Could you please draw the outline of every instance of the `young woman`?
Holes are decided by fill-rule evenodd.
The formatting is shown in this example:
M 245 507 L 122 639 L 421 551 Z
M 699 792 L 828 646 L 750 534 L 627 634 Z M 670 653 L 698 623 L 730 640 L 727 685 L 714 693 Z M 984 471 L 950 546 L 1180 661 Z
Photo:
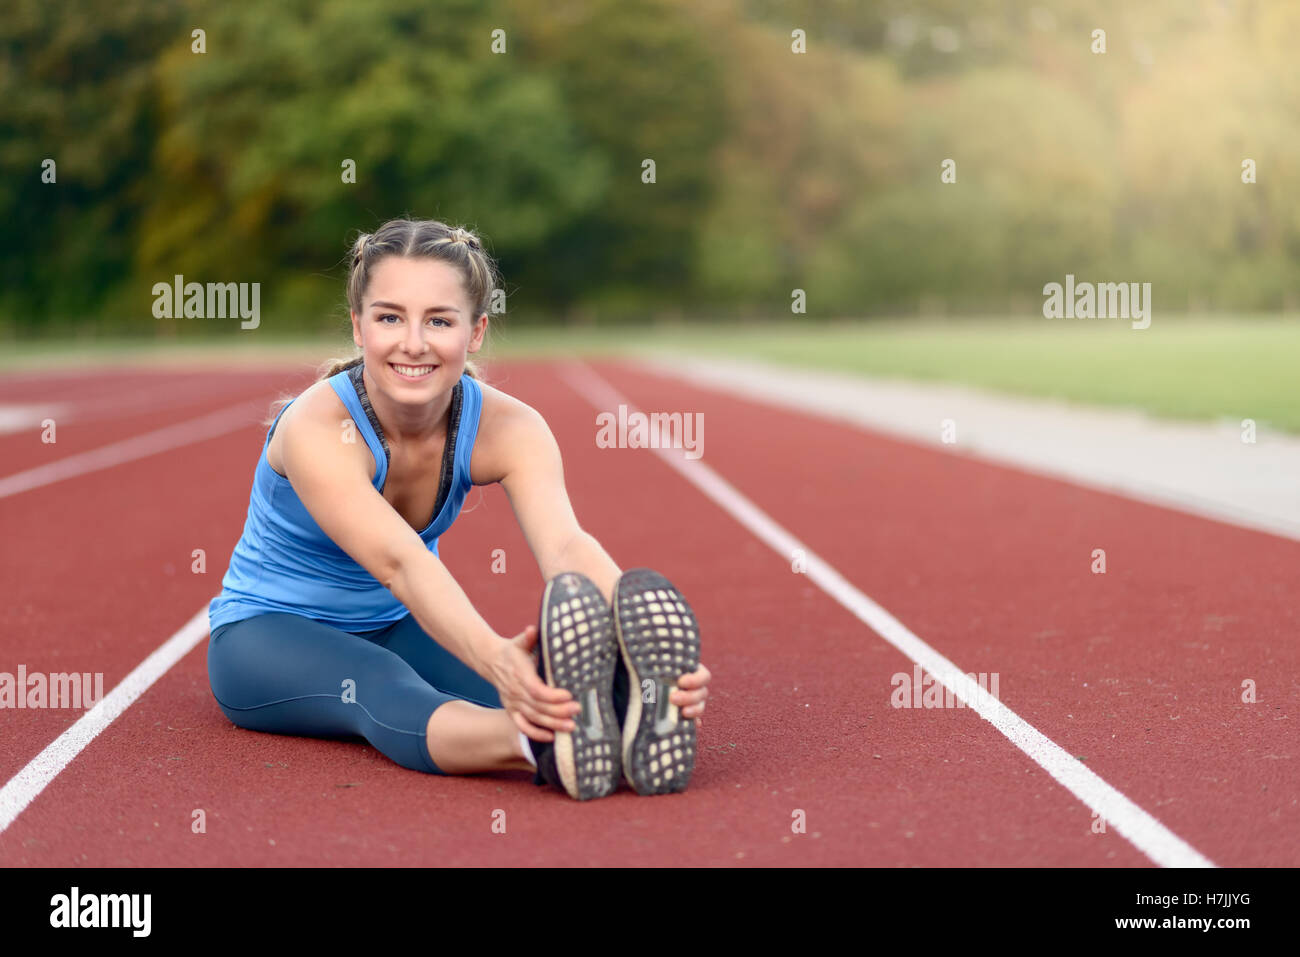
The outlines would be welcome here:
M 698 661 L 699 631 L 690 607 L 669 581 L 645 568 L 623 573 L 598 542 L 579 526 L 565 489 L 559 449 L 544 419 L 527 404 L 481 381 L 469 358 L 484 342 L 497 270 L 473 233 L 434 221 L 393 220 L 355 243 L 347 291 L 358 358 L 338 364 L 281 410 L 272 423 L 254 474 L 248 517 L 219 594 L 211 603 L 208 663 L 212 692 L 226 716 L 240 728 L 317 737 L 361 736 L 403 767 L 444 775 L 536 768 L 536 777 L 582 800 L 611 793 L 621 772 L 640 794 L 684 789 L 694 763 L 695 719 L 703 712 L 710 672 Z M 539 624 L 508 638 L 493 631 L 437 556 L 437 539 L 455 521 L 470 486 L 501 482 L 546 582 Z

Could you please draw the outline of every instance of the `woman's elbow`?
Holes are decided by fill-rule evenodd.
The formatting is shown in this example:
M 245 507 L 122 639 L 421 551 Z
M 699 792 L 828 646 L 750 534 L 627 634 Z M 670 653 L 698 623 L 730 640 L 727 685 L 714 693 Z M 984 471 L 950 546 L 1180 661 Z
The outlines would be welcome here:
M 426 572 L 429 560 L 435 557 L 420 543 L 420 548 L 403 543 L 385 551 L 376 561 L 374 576 L 384 587 L 405 604 L 405 597 L 408 593 L 407 584 L 411 579 L 412 570 L 423 567 Z

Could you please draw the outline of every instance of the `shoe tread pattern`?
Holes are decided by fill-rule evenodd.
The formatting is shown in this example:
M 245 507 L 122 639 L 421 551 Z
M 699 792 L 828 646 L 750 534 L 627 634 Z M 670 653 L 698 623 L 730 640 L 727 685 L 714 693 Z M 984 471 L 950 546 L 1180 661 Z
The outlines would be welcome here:
M 562 736 L 570 736 L 578 794 L 569 794 L 581 801 L 608 795 L 615 790 L 621 771 L 620 732 L 612 697 L 612 686 L 618 651 L 607 604 L 602 594 L 587 577 L 567 572 L 549 582 L 543 601 L 541 636 L 546 683 L 568 690 L 585 710 L 573 718 L 577 728 L 572 732 L 556 732 L 557 740 Z M 593 692 L 599 708 L 601 729 L 598 737 L 588 737 L 592 719 L 587 713 Z
M 676 687 L 679 677 L 699 669 L 700 639 L 697 618 L 681 593 L 660 574 L 648 569 L 633 569 L 621 576 L 615 598 L 615 616 L 618 639 L 629 671 L 630 695 L 641 699 L 640 713 L 635 734 L 624 753 L 624 772 L 630 784 L 639 794 L 664 794 L 686 790 L 693 770 L 696 750 L 696 721 L 679 717 L 671 729 L 656 730 L 657 703 L 644 701 L 644 682 L 652 680 L 656 700 Z

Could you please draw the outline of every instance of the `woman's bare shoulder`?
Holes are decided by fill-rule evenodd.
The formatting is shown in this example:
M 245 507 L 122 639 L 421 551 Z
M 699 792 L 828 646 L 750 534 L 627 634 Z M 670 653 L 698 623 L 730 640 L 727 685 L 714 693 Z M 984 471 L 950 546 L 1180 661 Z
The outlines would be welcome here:
M 513 458 L 530 437 L 542 433 L 549 433 L 549 429 L 540 413 L 528 403 L 502 390 L 479 381 L 482 398 L 479 426 L 471 459 L 471 478 L 475 485 L 488 484 L 499 481 L 510 471 Z
M 537 415 L 536 411 L 522 400 L 481 380 L 477 380 L 482 396 L 482 409 L 480 415 L 480 429 L 486 420 L 491 419 L 495 422 L 504 422 L 517 415 Z
M 327 380 L 320 380 L 310 386 L 292 400 L 279 419 L 267 450 L 267 461 L 278 474 L 285 475 L 282 457 L 283 440 L 286 436 L 293 434 L 303 426 L 331 425 L 351 418 L 347 408 Z

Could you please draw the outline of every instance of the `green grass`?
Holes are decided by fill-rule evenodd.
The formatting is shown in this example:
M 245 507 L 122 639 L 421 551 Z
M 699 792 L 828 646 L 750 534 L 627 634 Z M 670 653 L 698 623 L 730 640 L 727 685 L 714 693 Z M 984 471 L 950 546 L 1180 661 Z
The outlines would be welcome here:
M 1121 320 L 1006 320 L 827 322 L 811 321 L 715 325 L 685 323 L 627 328 L 586 326 L 539 329 L 507 324 L 493 332 L 489 356 L 503 358 L 659 354 L 753 357 L 792 366 L 878 376 L 963 383 L 1007 393 L 1143 409 L 1160 416 L 1189 419 L 1244 418 L 1300 433 L 1300 320 L 1277 318 L 1204 319 L 1157 316 L 1148 329 L 1134 330 Z M 216 347 L 197 343 L 33 343 L 4 346 L 0 367 L 42 367 L 66 360 L 164 362 L 179 358 L 316 358 L 346 354 L 352 345 L 342 339 L 277 341 L 265 335 L 224 341 Z

